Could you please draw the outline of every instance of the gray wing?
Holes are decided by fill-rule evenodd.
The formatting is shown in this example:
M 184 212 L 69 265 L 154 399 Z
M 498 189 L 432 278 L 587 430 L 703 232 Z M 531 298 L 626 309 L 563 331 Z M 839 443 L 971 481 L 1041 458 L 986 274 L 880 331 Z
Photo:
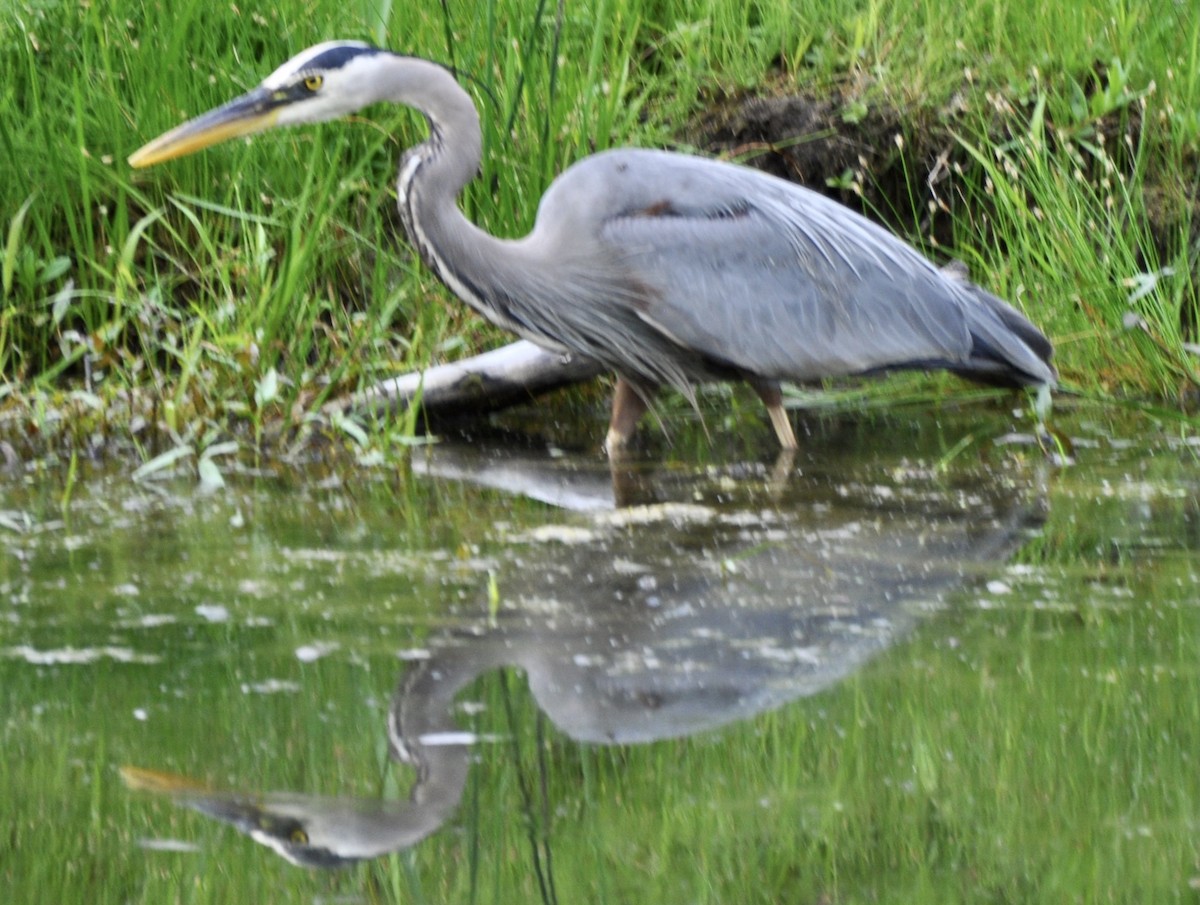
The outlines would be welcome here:
M 639 288 L 636 316 L 676 343 L 717 363 L 771 378 L 807 379 L 904 367 L 944 367 L 964 372 L 1020 372 L 1013 382 L 1052 383 L 1048 342 L 1015 309 L 953 274 L 944 273 L 909 246 L 854 212 L 809 190 L 747 168 L 666 152 L 623 150 L 595 156 L 568 171 L 547 196 L 539 216 L 562 206 L 592 211 L 591 232 L 626 280 Z M 628 306 L 628 295 L 612 302 Z

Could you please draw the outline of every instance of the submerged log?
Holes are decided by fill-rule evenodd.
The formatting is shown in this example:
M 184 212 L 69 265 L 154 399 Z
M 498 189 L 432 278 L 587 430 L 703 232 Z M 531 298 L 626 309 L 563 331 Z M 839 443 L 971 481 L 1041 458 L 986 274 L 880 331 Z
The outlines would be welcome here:
M 325 408 L 326 413 L 352 414 L 369 418 L 405 410 L 418 401 L 426 417 L 454 417 L 484 413 L 520 404 L 553 390 L 590 379 L 602 373 L 603 367 L 590 359 L 550 352 L 528 341 L 521 340 L 495 350 L 455 362 L 383 380 L 363 391 L 330 402 Z

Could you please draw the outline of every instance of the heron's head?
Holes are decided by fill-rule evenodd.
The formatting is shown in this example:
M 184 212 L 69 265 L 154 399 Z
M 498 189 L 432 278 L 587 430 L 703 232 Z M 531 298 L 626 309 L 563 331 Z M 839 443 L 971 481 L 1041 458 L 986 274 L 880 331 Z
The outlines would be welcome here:
M 179 802 L 194 810 L 228 824 L 297 866 L 328 868 L 343 867 L 382 853 L 376 846 L 362 844 L 354 807 L 357 803 L 317 797 L 293 796 L 282 793 L 249 797 L 227 792 L 181 795 Z
M 372 75 L 390 54 L 362 42 L 332 41 L 314 46 L 290 59 L 267 77 L 258 87 L 228 103 L 184 123 L 143 146 L 129 157 L 130 166 L 143 167 L 189 154 L 227 139 L 252 134 L 275 126 L 331 120 L 350 114 L 377 100 L 372 87 L 377 81 Z
M 458 800 L 455 796 L 422 808 L 406 801 L 390 801 L 308 795 L 283 792 L 243 793 L 213 789 L 193 779 L 175 774 L 126 766 L 120 772 L 129 788 L 169 796 L 174 802 L 229 825 L 298 866 L 328 868 L 340 867 L 412 846 L 440 826 L 447 819 L 448 811 Z

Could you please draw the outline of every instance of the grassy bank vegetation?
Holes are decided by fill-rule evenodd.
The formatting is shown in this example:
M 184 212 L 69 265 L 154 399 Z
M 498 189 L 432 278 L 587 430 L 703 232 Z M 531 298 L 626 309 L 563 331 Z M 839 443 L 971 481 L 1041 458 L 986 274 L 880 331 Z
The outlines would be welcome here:
M 588 152 L 614 145 L 679 146 L 695 118 L 715 99 L 761 90 L 837 98 L 847 127 L 883 106 L 900 114 L 887 173 L 864 169 L 830 180 L 853 205 L 857 190 L 900 174 L 910 238 L 940 259 L 962 258 L 979 282 L 1014 300 L 1056 340 L 1064 382 L 1093 394 L 1150 398 L 1172 406 L 1195 395 L 1198 379 L 1195 217 L 1200 141 L 1200 22 L 1189 3 L 1154 0 L 969 0 L 956 4 L 870 0 L 625 0 L 533 4 L 524 0 L 375 2 L 280 0 L 213 5 L 199 0 L 96 0 L 88 4 L 17 1 L 0 21 L 0 374 L 7 433 L 79 437 L 100 423 L 137 440 L 140 425 L 211 443 L 239 424 L 261 431 L 304 422 L 329 395 L 504 340 L 451 298 L 413 258 L 397 231 L 392 184 L 399 150 L 423 137 L 424 124 L 409 112 L 375 108 L 357 121 L 277 133 L 135 174 L 124 157 L 149 137 L 244 90 L 304 46 L 333 37 L 360 38 L 455 64 L 468 74 L 484 120 L 484 169 L 461 203 L 482 226 L 504 236 L 529 228 L 541 193 L 556 172 Z

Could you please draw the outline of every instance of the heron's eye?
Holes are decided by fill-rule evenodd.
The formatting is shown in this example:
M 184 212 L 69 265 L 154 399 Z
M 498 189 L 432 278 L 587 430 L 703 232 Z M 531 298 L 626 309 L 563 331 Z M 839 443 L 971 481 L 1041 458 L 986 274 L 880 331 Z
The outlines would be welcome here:
M 289 841 L 295 844 L 307 844 L 309 838 L 307 833 L 300 826 L 292 829 L 289 835 Z
M 311 92 L 317 92 L 323 85 L 323 76 L 319 75 L 310 75 L 305 77 L 303 83 L 305 88 Z

